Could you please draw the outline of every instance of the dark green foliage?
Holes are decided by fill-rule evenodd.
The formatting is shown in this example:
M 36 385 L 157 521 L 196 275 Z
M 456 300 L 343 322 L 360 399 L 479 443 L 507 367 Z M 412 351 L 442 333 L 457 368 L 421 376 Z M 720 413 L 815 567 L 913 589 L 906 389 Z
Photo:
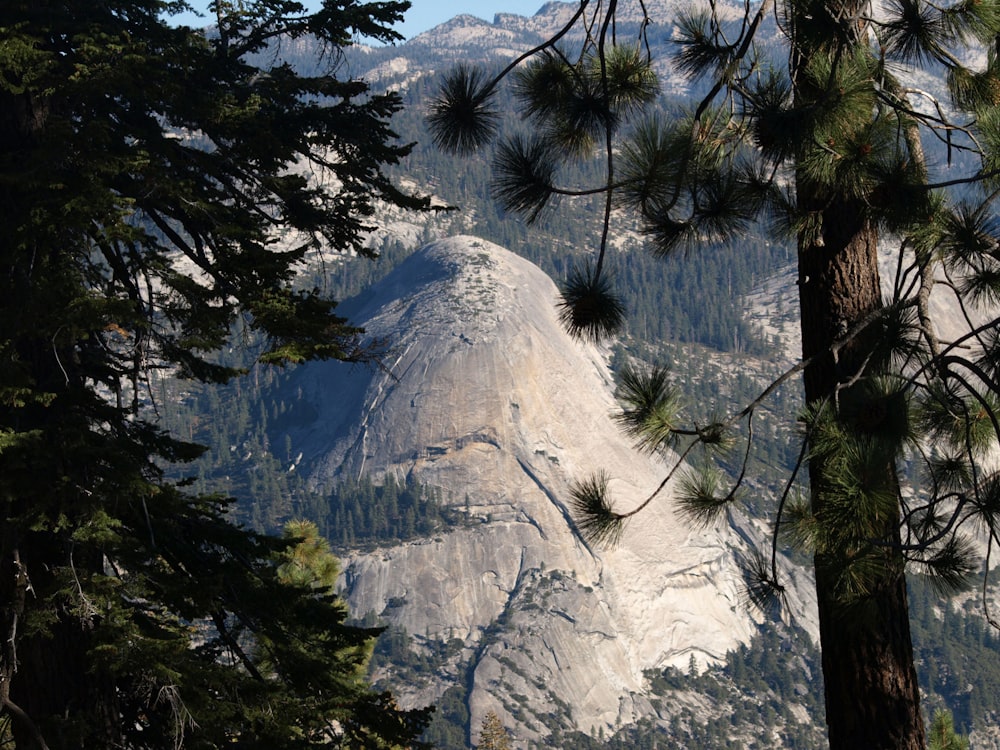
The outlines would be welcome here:
M 463 154 L 471 153 L 488 142 L 494 137 L 497 118 L 497 112 L 489 101 L 492 88 L 483 72 L 478 69 L 460 65 L 445 81 L 440 93 L 429 105 L 428 121 L 435 126 L 434 139 L 436 145 L 451 152 Z
M 202 449 L 187 435 L 169 434 L 156 421 L 154 397 L 165 374 L 212 382 L 226 382 L 244 366 L 218 358 L 236 323 L 261 341 L 257 362 L 284 363 L 320 358 L 366 360 L 371 354 L 322 288 L 295 286 L 297 275 L 311 257 L 348 252 L 367 254 L 362 238 L 378 199 L 409 208 L 425 204 L 400 192 L 384 172 L 408 153 L 395 139 L 388 120 L 401 103 L 341 74 L 339 49 L 356 32 L 387 40 L 406 3 L 326 3 L 312 14 L 288 0 L 243 4 L 215 3 L 217 34 L 171 25 L 166 17 L 185 3 L 143 2 L 9 2 L 0 9 L 0 375 L 0 499 L 5 524 L 0 539 L 0 710 L 18 747 L 286 748 L 322 745 L 380 747 L 408 745 L 428 721 L 427 712 L 404 712 L 357 677 L 365 645 L 375 633 L 346 625 L 343 605 L 328 591 L 288 582 L 277 569 L 292 542 L 251 533 L 228 520 L 230 501 L 221 495 L 196 495 L 164 476 L 164 466 L 197 458 Z M 302 75 L 281 59 L 279 41 L 308 38 L 326 47 L 326 63 Z M 309 169 L 328 176 L 325 185 L 305 179 Z
M 716 22 L 709 13 L 702 10 L 681 14 L 678 20 L 678 50 L 674 55 L 679 70 L 693 78 L 710 75 L 717 76 L 724 73 L 726 66 L 733 63 L 736 51 L 735 46 L 720 38 L 713 27 Z
M 557 164 L 552 148 L 542 139 L 537 137 L 530 139 L 518 133 L 498 145 L 493 164 L 494 178 L 491 189 L 494 198 L 504 210 L 524 214 L 528 223 L 534 223 L 553 195 L 554 183 L 553 179 Z
M 319 522 L 338 548 L 354 549 L 430 536 L 462 521 L 457 510 L 443 504 L 440 490 L 422 485 L 413 478 L 401 484 L 390 474 L 383 477 L 379 484 L 374 484 L 372 478 L 366 475 L 359 480 L 347 480 L 339 483 L 327 498 L 321 498 L 310 507 L 321 513 Z
M 676 443 L 678 423 L 679 397 L 676 386 L 669 380 L 669 369 L 657 366 L 643 372 L 628 363 L 618 373 L 618 388 L 616 394 L 623 411 L 615 417 L 625 432 L 635 440 L 638 447 L 651 453 L 670 447 Z
M 603 341 L 620 332 L 624 324 L 624 306 L 613 290 L 607 276 L 592 268 L 579 271 L 574 271 L 562 285 L 559 315 L 561 321 L 573 337 L 597 342 Z
M 637 46 L 608 47 L 605 54 L 590 46 L 574 65 L 560 50 L 544 50 L 515 73 L 514 94 L 523 102 L 525 114 L 548 144 L 561 152 L 582 156 L 604 139 L 606 131 L 615 129 L 624 118 L 640 111 L 658 96 L 658 82 L 648 63 Z
M 716 467 L 710 467 L 704 470 L 689 472 L 682 477 L 676 490 L 676 500 L 680 513 L 685 516 L 697 525 L 709 526 L 737 499 L 735 493 L 729 490 L 729 480 Z
M 594 58 L 583 60 L 575 66 L 569 64 L 564 57 L 545 52 L 542 60 L 530 63 L 518 73 L 519 85 L 517 91 L 526 101 L 526 114 L 534 118 L 534 126 L 543 129 L 543 138 L 556 147 L 575 155 L 583 155 L 592 149 L 605 130 L 615 126 L 616 119 L 607 94 L 603 89 L 599 78 L 589 75 Z
M 608 494 L 608 478 L 606 474 L 600 473 L 574 483 L 571 489 L 571 508 L 578 519 L 577 526 L 585 538 L 599 544 L 613 544 L 619 540 L 623 531 L 623 516 L 613 510 Z

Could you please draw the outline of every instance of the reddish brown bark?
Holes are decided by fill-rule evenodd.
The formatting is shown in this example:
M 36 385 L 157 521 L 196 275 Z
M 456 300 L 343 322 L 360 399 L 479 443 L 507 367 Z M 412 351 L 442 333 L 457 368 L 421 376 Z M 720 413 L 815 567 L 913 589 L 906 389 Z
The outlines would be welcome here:
M 885 573 L 871 599 L 849 607 L 839 598 L 837 579 L 844 563 L 840 551 L 816 554 L 816 580 L 826 700 L 826 714 L 831 750 L 922 750 L 925 744 L 917 678 L 913 665 L 907 595 L 899 542 L 898 518 L 888 518 L 881 530 Z M 799 253 L 801 322 L 803 356 L 818 358 L 804 373 L 806 400 L 811 404 L 834 399 L 835 391 L 857 373 L 869 348 L 864 334 L 832 354 L 830 346 L 881 306 L 876 231 L 866 223 L 861 205 L 834 201 L 822 204 L 822 232 L 811 241 L 800 241 Z M 821 464 L 816 460 L 810 465 L 813 513 L 822 514 L 824 501 Z M 892 482 L 893 467 L 886 466 L 886 475 Z

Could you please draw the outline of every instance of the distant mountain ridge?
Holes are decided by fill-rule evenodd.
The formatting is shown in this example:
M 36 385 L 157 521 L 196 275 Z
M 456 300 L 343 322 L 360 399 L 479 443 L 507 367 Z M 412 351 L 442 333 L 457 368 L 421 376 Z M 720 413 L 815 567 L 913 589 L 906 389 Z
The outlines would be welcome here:
M 473 15 L 461 14 L 418 35 L 397 46 L 376 48 L 364 47 L 347 56 L 359 66 L 358 73 L 368 80 L 377 81 L 391 88 L 406 84 L 410 75 L 400 75 L 403 70 L 422 75 L 439 73 L 457 63 L 483 63 L 491 70 L 497 70 L 516 56 L 535 47 L 561 30 L 571 19 L 578 8 L 578 3 L 554 1 L 541 4 L 538 11 L 530 16 L 497 11 L 492 22 Z M 667 53 L 675 36 L 678 17 L 698 7 L 698 0 L 621 0 L 618 4 L 615 38 L 622 43 L 639 44 L 645 8 L 652 22 L 645 27 L 645 37 L 654 53 L 654 63 L 664 94 L 685 96 L 698 87 L 673 68 Z M 743 5 L 732 0 L 719 0 L 721 16 L 736 19 L 742 17 Z M 576 40 L 577 31 L 566 36 L 566 43 Z M 364 57 L 370 58 L 375 64 L 366 67 Z

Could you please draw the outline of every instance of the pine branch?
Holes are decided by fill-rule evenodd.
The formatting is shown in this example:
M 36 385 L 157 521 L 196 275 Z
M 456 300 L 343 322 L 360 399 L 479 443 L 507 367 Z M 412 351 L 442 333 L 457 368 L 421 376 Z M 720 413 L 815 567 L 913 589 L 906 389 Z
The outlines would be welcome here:
M 907 543 L 891 546 L 907 553 L 921 552 L 929 550 L 936 544 L 950 535 L 975 515 L 973 511 L 963 516 L 966 505 L 970 502 L 967 497 L 961 494 L 954 494 L 941 497 L 936 497 L 920 508 L 913 510 L 902 518 L 902 522 L 907 528 L 911 527 L 911 519 L 918 515 L 922 510 L 932 512 L 941 504 L 954 496 L 956 500 L 955 506 L 948 518 L 943 524 L 938 524 L 939 528 L 930 536 L 920 538 L 918 542 L 913 544 Z M 873 543 L 882 546 L 890 546 L 885 543 L 873 540 Z
M 557 169 L 558 157 L 549 143 L 539 138 L 528 139 L 521 135 L 516 135 L 500 143 L 493 161 L 493 179 L 491 190 L 493 197 L 505 210 L 525 214 L 528 225 L 535 222 L 556 191 L 553 185 L 553 178 Z
M 958 63 L 943 47 L 942 44 L 945 28 L 944 22 L 940 15 L 934 12 L 929 5 L 918 0 L 890 0 L 886 8 L 887 20 L 879 24 L 883 32 L 880 42 L 887 55 L 908 64 L 925 64 L 933 61 Z
M 946 542 L 929 557 L 925 557 L 917 560 L 927 573 L 929 581 L 942 593 L 953 593 L 967 588 L 971 577 L 976 571 L 977 552 L 971 541 L 962 537 L 951 535 Z
M 627 435 L 635 441 L 639 449 L 651 453 L 673 446 L 678 438 L 677 421 L 680 405 L 679 392 L 670 382 L 669 371 L 666 367 L 655 367 L 647 371 L 641 371 L 629 364 L 620 372 L 617 399 L 624 407 L 615 417 Z
M 736 487 L 732 487 L 724 495 L 718 491 L 723 481 L 722 473 L 713 466 L 709 466 L 686 472 L 675 492 L 675 498 L 679 505 L 679 513 L 695 525 L 703 528 L 712 524 L 737 500 Z
M 744 585 L 743 591 L 744 605 L 748 607 L 752 606 L 765 613 L 778 609 L 779 611 L 787 606 L 787 595 L 785 587 L 772 575 L 772 568 L 768 560 L 756 549 L 751 549 L 749 559 L 745 561 L 742 567 L 743 571 Z
M 777 564 L 779 535 L 783 533 L 786 527 L 783 518 L 785 510 L 801 469 L 804 465 L 808 455 L 809 439 L 808 431 L 802 441 L 796 461 L 785 483 L 776 512 L 774 528 L 771 535 L 771 567 L 773 580 L 778 580 Z
M 499 84 L 524 61 L 556 45 L 575 25 L 584 12 L 590 0 L 581 0 L 579 8 L 561 30 L 541 44 L 521 54 L 489 81 L 480 70 L 461 65 L 445 79 L 441 92 L 430 104 L 428 119 L 434 141 L 438 147 L 453 153 L 468 154 L 488 142 L 494 135 L 499 117 L 497 110 L 489 103 Z
M 949 368 L 950 364 L 965 368 L 973 374 L 996 395 L 1000 395 L 1000 384 L 972 362 L 966 359 L 953 356 L 943 356 L 936 362 L 946 377 L 953 377 L 960 382 L 966 390 L 980 405 L 984 414 L 989 420 L 993 428 L 995 436 L 1000 440 L 1000 423 L 996 411 L 996 403 L 992 404 L 976 390 L 972 388 L 969 382 Z
M 574 270 L 562 285 L 559 315 L 560 321 L 573 337 L 597 343 L 618 333 L 624 325 L 625 309 L 620 299 L 613 291 L 607 276 L 600 276 L 596 270 L 588 268 L 582 271 Z
M 460 65 L 447 76 L 438 95 L 429 103 L 427 121 L 430 126 L 435 145 L 443 150 L 459 154 L 470 154 L 490 141 L 494 137 L 499 119 L 499 111 L 489 103 L 493 90 L 482 71 L 465 65 Z
M 602 472 L 581 482 L 575 483 L 570 487 L 571 508 L 579 530 L 586 540 L 596 544 L 617 545 L 624 530 L 624 521 L 626 517 L 614 511 L 608 496 L 608 476 Z
M 682 468 L 685 460 L 698 441 L 693 439 L 680 455 L 658 487 L 638 505 L 629 511 L 621 513 L 615 511 L 607 492 L 608 476 L 604 471 L 572 486 L 571 493 L 573 515 L 586 538 L 596 543 L 614 546 L 620 541 L 627 520 L 641 512 L 657 497 L 673 478 L 676 472 Z

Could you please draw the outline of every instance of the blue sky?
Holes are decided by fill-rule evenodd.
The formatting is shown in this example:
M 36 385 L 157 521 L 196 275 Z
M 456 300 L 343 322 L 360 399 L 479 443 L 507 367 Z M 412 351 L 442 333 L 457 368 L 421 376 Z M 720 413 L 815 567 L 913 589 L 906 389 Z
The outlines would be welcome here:
M 505 12 L 531 16 L 544 4 L 547 0 L 411 0 L 411 7 L 405 16 L 404 22 L 398 29 L 407 39 L 461 14 L 472 14 L 491 21 L 497 12 Z M 210 19 L 185 15 L 177 17 L 177 22 L 200 26 L 210 24 Z M 207 6 L 207 2 L 191 0 L 191 6 L 203 8 Z M 301 0 L 308 6 L 319 5 L 315 0 Z

